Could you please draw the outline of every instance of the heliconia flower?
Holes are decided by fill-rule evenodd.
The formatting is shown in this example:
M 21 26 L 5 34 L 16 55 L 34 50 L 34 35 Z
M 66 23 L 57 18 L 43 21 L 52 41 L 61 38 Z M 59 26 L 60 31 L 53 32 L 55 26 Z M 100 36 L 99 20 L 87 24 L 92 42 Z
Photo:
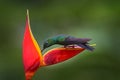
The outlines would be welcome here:
M 47 52 L 43 55 L 42 56 L 41 50 L 38 44 L 33 35 L 30 27 L 29 14 L 28 9 L 27 11 L 26 24 L 24 36 L 23 41 L 23 61 L 25 74 L 26 80 L 31 80 L 31 79 L 35 72 L 39 67 L 46 66 L 54 64 L 65 61 L 66 60 L 71 58 L 76 55 L 85 50 L 86 49 L 77 46 L 73 47 L 66 47 L 68 48 L 61 47 L 52 49 Z

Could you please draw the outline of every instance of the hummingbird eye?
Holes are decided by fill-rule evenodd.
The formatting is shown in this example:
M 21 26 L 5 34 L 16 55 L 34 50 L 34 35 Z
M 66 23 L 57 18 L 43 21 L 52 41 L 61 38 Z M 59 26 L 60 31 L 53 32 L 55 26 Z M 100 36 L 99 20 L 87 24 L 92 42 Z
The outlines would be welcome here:
M 48 45 L 48 42 L 45 42 L 45 45 Z
M 49 46 L 49 43 L 47 42 L 46 41 L 44 45 L 47 47 Z

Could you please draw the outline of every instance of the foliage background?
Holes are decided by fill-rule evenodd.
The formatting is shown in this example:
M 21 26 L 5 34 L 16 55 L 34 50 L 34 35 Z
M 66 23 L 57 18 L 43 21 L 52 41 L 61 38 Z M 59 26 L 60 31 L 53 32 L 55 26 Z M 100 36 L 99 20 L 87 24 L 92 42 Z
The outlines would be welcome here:
M 22 42 L 25 25 L 26 9 L 29 9 L 30 11 L 31 27 L 34 35 L 38 42 L 41 47 L 44 40 L 48 37 L 53 36 L 59 34 L 66 34 L 78 37 L 86 37 L 94 39 L 89 43 L 95 43 L 97 44 L 96 48 L 94 52 L 85 51 L 79 55 L 69 60 L 59 64 L 51 66 L 45 67 L 43 67 L 38 70 L 33 78 L 33 80 L 120 80 L 120 51 L 119 47 L 120 39 L 119 35 L 120 33 L 120 1 L 118 0 L 63 0 L 28 0 L 20 0 L 22 1 L 16 0 L 0 0 L 0 80 L 25 80 L 22 61 Z

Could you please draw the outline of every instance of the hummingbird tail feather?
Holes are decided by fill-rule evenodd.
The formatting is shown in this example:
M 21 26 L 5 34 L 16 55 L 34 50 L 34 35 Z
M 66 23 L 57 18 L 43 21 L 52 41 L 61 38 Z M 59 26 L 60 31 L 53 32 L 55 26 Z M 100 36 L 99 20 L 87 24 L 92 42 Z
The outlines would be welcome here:
M 86 44 L 76 44 L 79 46 L 88 50 L 93 51 L 95 49 L 93 47 Z

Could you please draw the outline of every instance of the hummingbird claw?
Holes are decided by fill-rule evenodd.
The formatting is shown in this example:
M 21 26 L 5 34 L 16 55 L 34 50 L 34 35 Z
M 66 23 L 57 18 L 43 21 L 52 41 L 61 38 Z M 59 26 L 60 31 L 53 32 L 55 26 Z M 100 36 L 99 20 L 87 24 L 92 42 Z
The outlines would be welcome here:
M 73 45 L 64 45 L 64 48 L 75 48 L 75 47 L 74 43 Z

